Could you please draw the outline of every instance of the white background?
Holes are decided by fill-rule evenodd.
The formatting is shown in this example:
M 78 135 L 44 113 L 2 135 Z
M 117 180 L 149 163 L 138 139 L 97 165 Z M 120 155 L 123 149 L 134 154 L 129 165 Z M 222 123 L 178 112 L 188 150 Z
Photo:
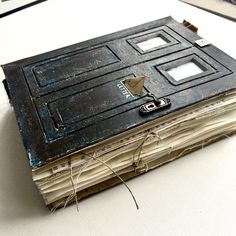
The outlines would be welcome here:
M 67 235 L 165 235 L 236 235 L 236 136 L 223 140 L 128 182 L 138 201 L 141 208 L 137 211 L 126 189 L 121 185 L 108 190 L 80 202 L 78 213 L 75 206 L 71 206 L 66 209 L 57 211 L 54 215 L 50 215 L 31 179 L 31 174 L 16 123 L 13 111 L 9 104 L 2 85 L 0 89 L 0 235 Z M 106 1 L 51 0 L 6 17 L 0 20 L 0 65 L 10 62 L 98 36 L 171 15 L 179 21 L 186 19 L 199 27 L 199 34 L 206 39 L 236 59 L 236 44 L 235 23 L 180 2 L 176 0 L 116 1 Z M 1 72 L 0 81 L 4 78 Z

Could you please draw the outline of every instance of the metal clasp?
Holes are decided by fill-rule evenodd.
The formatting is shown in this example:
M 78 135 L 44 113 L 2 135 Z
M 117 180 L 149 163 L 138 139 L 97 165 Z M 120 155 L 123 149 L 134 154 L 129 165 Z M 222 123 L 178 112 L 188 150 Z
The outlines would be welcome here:
M 154 94 L 148 93 L 147 95 L 153 98 L 153 101 L 147 103 L 143 105 L 139 108 L 139 111 L 141 115 L 145 115 L 150 113 L 161 109 L 167 107 L 171 105 L 170 99 L 168 98 L 163 98 L 157 99 Z

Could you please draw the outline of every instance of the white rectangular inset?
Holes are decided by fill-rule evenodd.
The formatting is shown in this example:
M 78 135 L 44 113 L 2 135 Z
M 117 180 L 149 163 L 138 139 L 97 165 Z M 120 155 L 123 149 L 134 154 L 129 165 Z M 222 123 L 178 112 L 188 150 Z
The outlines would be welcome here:
M 202 68 L 201 68 L 193 61 L 191 61 L 186 63 L 170 69 L 168 70 L 167 71 L 167 72 L 171 77 L 177 81 L 179 81 L 188 77 L 196 75 L 203 72 Z
M 149 50 L 163 45 L 167 43 L 162 37 L 158 36 L 158 37 L 153 38 L 143 41 L 139 43 L 137 43 L 137 45 L 140 49 L 144 51 L 148 51 Z

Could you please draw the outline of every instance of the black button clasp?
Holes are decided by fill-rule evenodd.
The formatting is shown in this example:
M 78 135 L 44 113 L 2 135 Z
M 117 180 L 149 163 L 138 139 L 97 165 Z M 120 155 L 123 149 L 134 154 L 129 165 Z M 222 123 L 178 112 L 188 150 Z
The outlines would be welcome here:
M 141 115 L 146 115 L 150 113 L 167 107 L 171 105 L 170 99 L 168 98 L 163 98 L 157 99 L 154 94 L 149 93 L 147 94 L 148 96 L 153 98 L 153 101 L 147 103 L 143 105 L 139 108 L 139 111 Z

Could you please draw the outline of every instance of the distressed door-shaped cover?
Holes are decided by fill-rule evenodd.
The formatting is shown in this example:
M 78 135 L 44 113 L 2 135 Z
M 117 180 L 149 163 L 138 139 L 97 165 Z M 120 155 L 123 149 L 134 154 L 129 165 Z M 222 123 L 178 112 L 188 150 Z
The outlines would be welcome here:
M 110 137 L 179 109 L 222 93 L 235 88 L 235 70 L 236 64 L 234 60 L 212 45 L 201 48 L 195 43 L 200 37 L 182 26 L 170 17 L 162 19 L 98 38 L 60 49 L 3 66 L 10 98 L 15 110 L 18 123 L 29 158 L 31 166 L 34 168 Z M 157 98 L 168 97 L 171 101 L 171 106 L 147 116 L 140 116 L 138 111 L 140 106 L 151 100 L 146 94 L 152 92 Z M 146 76 L 143 92 L 139 95 L 133 95 L 125 86 L 124 80 L 141 76 Z M 189 66 L 191 73 L 187 75 L 184 68 Z M 176 72 L 179 68 L 183 69 L 181 73 Z

